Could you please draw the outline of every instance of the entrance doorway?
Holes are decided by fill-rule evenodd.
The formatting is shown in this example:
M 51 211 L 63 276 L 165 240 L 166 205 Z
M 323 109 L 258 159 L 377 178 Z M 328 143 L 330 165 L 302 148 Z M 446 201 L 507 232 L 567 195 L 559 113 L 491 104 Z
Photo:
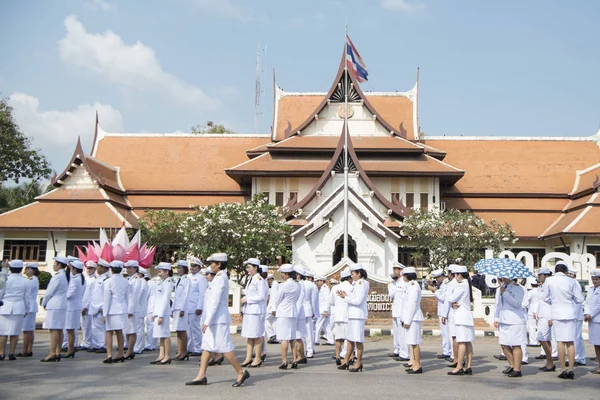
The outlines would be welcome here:
M 333 257 L 333 265 L 335 265 L 344 257 L 343 250 L 343 234 L 335 243 L 335 249 Z M 348 258 L 352 260 L 355 264 L 357 261 L 356 243 L 349 234 L 348 239 Z

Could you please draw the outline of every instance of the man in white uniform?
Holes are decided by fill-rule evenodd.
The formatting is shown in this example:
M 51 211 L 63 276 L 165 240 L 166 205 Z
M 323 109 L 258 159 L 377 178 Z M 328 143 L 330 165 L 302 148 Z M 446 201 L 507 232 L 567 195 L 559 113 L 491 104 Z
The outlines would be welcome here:
M 146 326 L 145 351 L 154 351 L 158 343 L 158 338 L 155 338 L 153 333 L 154 329 L 153 315 L 158 285 L 154 279 L 149 279 L 151 278 L 150 274 L 147 270 L 144 278 L 148 284 L 148 290 L 147 311 L 145 320 Z
M 429 286 L 429 290 L 433 292 L 438 302 L 437 309 L 437 314 L 438 314 L 440 330 L 442 338 L 442 353 L 436 357 L 439 359 L 448 359 L 452 358 L 452 341 L 450 335 L 449 336 L 448 324 L 442 323 L 443 315 L 447 315 L 447 310 L 448 304 L 445 299 L 448 281 L 445 277 L 443 268 L 431 272 L 431 277 L 435 279 L 437 284 L 436 286 Z
M 277 291 L 279 284 L 274 278 L 273 274 L 268 274 L 267 278 L 267 282 L 269 286 L 269 296 L 267 306 L 267 312 L 265 318 L 265 333 L 268 339 L 266 343 L 273 344 L 277 344 L 278 342 L 276 338 L 276 330 L 275 301 L 277 297 Z
M 583 337 L 583 326 L 584 318 L 583 307 L 583 303 L 576 305 L 577 312 L 576 335 L 576 339 L 574 344 L 575 348 L 575 366 L 582 366 L 586 365 L 585 343 Z M 576 279 L 577 271 L 574 267 L 570 266 L 568 268 L 568 276 L 573 279 L 579 284 Z
M 86 285 L 82 302 L 83 305 L 89 303 L 89 298 L 91 294 L 91 288 L 96 279 L 96 270 L 97 264 L 93 261 L 86 261 L 86 270 L 84 274 Z M 87 350 L 93 348 L 92 335 L 92 316 L 88 314 L 81 316 L 81 325 L 83 340 L 80 349 L 83 350 Z
M 185 308 L 188 320 L 188 330 L 187 334 L 188 338 L 187 349 L 191 356 L 200 356 L 202 351 L 201 346 L 202 341 L 201 318 L 203 307 L 205 294 L 208 284 L 205 276 L 200 272 L 203 265 L 199 258 L 193 257 L 190 261 L 190 270 L 189 277 L 190 283 L 189 294 Z
M 83 303 L 82 315 L 91 315 L 92 319 L 92 346 L 87 352 L 106 353 L 106 347 L 105 343 L 106 337 L 106 331 L 103 317 L 104 289 L 105 282 L 109 277 L 109 262 L 99 258 L 96 272 L 98 277 L 90 285 L 90 295 L 87 299 L 87 303 Z
M 394 344 L 394 352 L 398 355 L 393 358 L 397 361 L 409 361 L 410 359 L 409 347 L 406 343 L 405 338 L 405 331 L 402 326 L 401 315 L 404 297 L 405 295 L 407 283 L 402 278 L 402 270 L 406 267 L 402 264 L 394 261 L 393 268 L 393 272 L 397 278 L 395 282 L 395 290 L 391 291 L 391 290 L 388 291 L 392 300 L 392 314 L 393 322 Z
M 316 284 L 318 288 L 318 296 L 319 304 L 318 308 L 319 312 L 319 317 L 316 323 L 316 328 L 314 337 L 314 341 L 316 344 L 320 343 L 321 330 L 323 330 L 326 336 L 327 327 L 329 326 L 329 320 L 330 306 L 329 302 L 330 294 L 330 290 L 326 283 L 326 279 L 322 276 L 318 276 L 316 279 Z M 334 344 L 332 343 L 328 343 L 329 345 Z
M 596 356 L 596 360 L 600 363 L 600 270 L 595 270 L 591 275 L 592 286 L 588 289 L 585 306 L 584 318 L 587 323 L 588 321 L 589 343 L 595 347 L 594 348 Z M 600 374 L 600 367 L 591 371 L 594 374 Z

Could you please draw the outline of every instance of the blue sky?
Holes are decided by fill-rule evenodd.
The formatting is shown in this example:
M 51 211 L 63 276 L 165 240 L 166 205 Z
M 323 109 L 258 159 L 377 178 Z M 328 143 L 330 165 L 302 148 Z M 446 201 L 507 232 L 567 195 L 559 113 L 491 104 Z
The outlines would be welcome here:
M 253 132 L 255 57 L 259 41 L 267 47 L 263 60 L 260 130 L 269 133 L 272 113 L 272 68 L 276 70 L 278 85 L 289 91 L 326 91 L 332 83 L 341 56 L 346 19 L 350 35 L 368 67 L 370 75 L 362 90 L 403 91 L 413 87 L 420 66 L 420 128 L 429 135 L 590 136 L 600 128 L 600 1 L 369 0 L 328 1 L 238 0 L 44 0 L 0 1 L 0 92 L 12 103 L 19 124 L 52 161 L 54 169 L 62 170 L 80 134 L 87 149 L 91 144 L 95 110 L 99 110 L 101 126 L 107 131 L 138 132 L 188 132 L 192 125 L 213 119 L 243 133 Z

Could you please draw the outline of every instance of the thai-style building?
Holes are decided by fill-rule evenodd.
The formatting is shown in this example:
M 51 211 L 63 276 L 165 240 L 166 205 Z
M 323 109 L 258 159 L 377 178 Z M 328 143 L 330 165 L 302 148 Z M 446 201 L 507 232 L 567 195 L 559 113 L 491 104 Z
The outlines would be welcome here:
M 83 149 L 79 140 L 65 169 L 53 177 L 54 190 L 37 198 L 33 204 L 0 215 L 0 244 L 4 259 L 19 258 L 47 263 L 57 254 L 72 253 L 74 246 L 98 239 L 98 228 L 138 228 L 138 220 L 148 209 L 168 209 L 184 213 L 192 207 L 227 202 L 244 202 L 256 193 L 264 193 L 274 205 L 288 206 L 294 231 L 290 240 L 295 260 L 320 274 L 331 273 L 342 258 L 343 214 L 343 159 L 344 129 L 348 129 L 349 179 L 349 258 L 362 263 L 371 275 L 382 280 L 389 274 L 393 260 L 409 263 L 410 245 L 400 234 L 403 219 L 414 209 L 441 210 L 452 208 L 471 210 L 487 221 L 493 219 L 510 224 L 517 236 L 516 251 L 527 250 L 537 266 L 545 254 L 556 251 L 571 254 L 574 262 L 580 254 L 591 253 L 600 261 L 600 133 L 589 137 L 486 137 L 427 136 L 419 131 L 418 83 L 407 92 L 363 92 L 352 74 L 346 76 L 343 59 L 327 93 L 284 91 L 275 84 L 272 132 L 264 135 L 229 134 L 209 135 L 104 133 L 96 120 L 92 149 Z M 510 134 L 510 118 L 506 118 L 507 134 Z M 345 95 L 349 100 L 346 119 Z

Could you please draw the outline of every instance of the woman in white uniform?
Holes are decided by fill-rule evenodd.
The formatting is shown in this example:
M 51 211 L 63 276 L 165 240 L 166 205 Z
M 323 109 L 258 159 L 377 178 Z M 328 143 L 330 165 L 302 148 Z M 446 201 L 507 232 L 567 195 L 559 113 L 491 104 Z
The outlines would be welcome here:
M 471 306 L 473 300 L 471 283 L 466 266 L 458 266 L 453 270 L 456 277 L 457 283 L 451 295 L 447 299 L 448 303 L 455 311 L 455 325 L 456 341 L 458 345 L 457 355 L 455 358 L 456 367 L 451 371 L 447 375 L 472 375 L 471 363 L 472 364 L 473 347 L 472 343 L 475 339 L 474 322 Z M 463 361 L 466 357 L 466 369 L 463 369 Z
M 341 358 L 343 355 L 342 351 L 344 343 L 346 339 L 346 335 L 348 320 L 347 312 L 348 304 L 344 299 L 337 295 L 338 290 L 348 293 L 352 290 L 350 269 L 348 268 L 341 271 L 340 278 L 341 282 L 331 288 L 330 297 L 330 303 L 332 307 L 332 317 L 334 321 L 333 334 L 335 341 L 335 355 L 336 365 L 338 366 L 342 365 Z
M 596 360 L 600 363 L 600 270 L 597 270 L 591 274 L 592 286 L 588 290 L 585 305 L 584 314 L 584 318 L 588 323 L 588 331 L 589 343 L 594 346 L 596 356 Z M 591 371 L 594 374 L 600 374 L 600 366 L 599 368 Z
M 106 327 L 106 341 L 107 358 L 102 362 L 108 364 L 120 362 L 124 362 L 124 337 L 123 333 L 127 326 L 128 322 L 128 297 L 129 285 L 127 280 L 122 276 L 123 262 L 118 260 L 114 260 L 110 264 L 112 276 L 106 280 L 104 287 L 103 319 Z M 117 339 L 117 357 L 112 358 L 113 332 Z
M 66 296 L 68 288 L 68 280 L 65 269 L 69 262 L 66 257 L 58 256 L 54 258 L 54 263 L 53 267 L 55 274 L 51 279 L 49 283 L 43 300 L 42 305 L 46 311 L 46 319 L 43 327 L 50 330 L 50 352 L 48 356 L 40 361 L 44 362 L 53 362 L 60 361 L 61 355 L 60 353 L 63 340 L 63 330 L 66 325 L 66 313 L 67 307 Z
M 66 297 L 67 303 L 67 313 L 65 327 L 67 334 L 67 338 L 68 344 L 67 353 L 63 358 L 74 358 L 75 354 L 75 350 L 74 346 L 75 342 L 75 335 L 77 335 L 80 327 L 81 319 L 81 312 L 83 308 L 83 304 L 82 300 L 84 295 L 85 287 L 85 279 L 83 275 L 84 263 L 78 260 L 75 260 L 70 263 L 69 270 L 69 283 Z
M 278 286 L 274 303 L 275 304 L 276 330 L 277 339 L 280 343 L 282 364 L 278 368 L 284 370 L 288 368 L 287 355 L 288 345 L 292 347 L 292 352 L 295 345 L 298 309 L 297 304 L 299 302 L 301 294 L 301 285 L 296 280 L 296 275 L 294 268 L 291 264 L 284 264 L 280 267 L 279 271 L 283 280 Z
M 405 371 L 410 374 L 420 374 L 423 372 L 421 364 L 420 353 L 420 346 L 422 339 L 421 325 L 424 318 L 420 307 L 421 297 L 421 287 L 416 281 L 417 275 L 414 267 L 407 267 L 402 270 L 404 280 L 406 283 L 406 290 L 402 305 L 401 320 L 406 344 L 410 346 L 410 361 L 404 366 L 408 368 Z
M 294 266 L 294 271 L 296 274 L 296 280 L 299 284 L 301 289 L 300 295 L 296 304 L 297 311 L 296 328 L 296 337 L 294 346 L 292 346 L 293 360 L 291 367 L 293 369 L 297 369 L 299 364 L 308 362 L 305 356 L 304 339 L 308 335 L 307 328 L 307 318 L 305 311 L 304 303 L 306 299 L 306 288 L 303 282 L 306 277 L 306 270 L 300 265 Z
M 502 372 L 510 377 L 521 377 L 522 350 L 521 346 L 526 344 L 527 338 L 526 326 L 527 320 L 526 314 L 522 306 L 523 299 L 525 295 L 525 289 L 516 282 L 506 277 L 500 277 L 504 283 L 497 289 L 496 302 L 496 316 L 494 326 L 499 329 L 499 342 L 510 366 Z
M 10 275 L 8 275 L 5 285 L 0 291 L 0 300 L 3 304 L 0 307 L 0 361 L 5 360 L 5 350 L 7 341 L 10 336 L 9 360 L 16 360 L 15 352 L 18 342 L 19 335 L 22 330 L 23 321 L 30 307 L 30 285 L 28 279 L 21 275 L 23 264 L 22 260 L 11 260 L 9 264 Z
M 173 329 L 177 336 L 177 351 L 175 357 L 177 361 L 189 360 L 189 357 L 187 349 L 188 337 L 187 333 L 188 327 L 188 318 L 185 309 L 190 291 L 190 286 L 191 282 L 188 275 L 189 269 L 189 263 L 185 260 L 180 260 L 175 264 L 180 277 L 175 285 L 175 289 L 172 307 Z
M 247 338 L 246 353 L 246 357 L 241 366 L 244 367 L 248 366 L 253 368 L 262 366 L 261 356 L 264 332 L 264 315 L 266 308 L 266 294 L 268 293 L 265 288 L 267 282 L 259 275 L 260 261 L 255 258 L 250 258 L 244 262 L 248 275 L 248 279 L 245 296 L 241 299 L 243 318 L 241 336 Z M 254 351 L 254 360 L 252 360 L 252 355 Z
M 154 324 L 153 329 L 154 338 L 159 339 L 160 341 L 158 358 L 149 364 L 165 365 L 171 363 L 170 352 L 171 347 L 170 326 L 170 300 L 173 287 L 171 278 L 173 274 L 171 264 L 167 262 L 161 262 L 156 267 L 160 280 L 157 285 L 154 303 L 153 317 L 152 318 Z
M 342 370 L 347 369 L 351 372 L 360 372 L 363 368 L 362 360 L 364 349 L 364 331 L 365 323 L 368 317 L 367 302 L 370 291 L 370 285 L 367 279 L 367 273 L 361 264 L 357 263 L 350 268 L 351 277 L 353 282 L 352 289 L 348 293 L 342 290 L 338 290 L 336 294 L 349 304 L 347 312 L 348 320 L 346 338 L 348 345 L 346 356 L 342 365 L 337 367 Z M 357 359 L 354 368 L 348 368 L 353 357 L 355 347 L 357 351 Z
M 21 353 L 17 354 L 17 357 L 32 357 L 32 348 L 34 340 L 36 324 L 36 317 L 38 310 L 37 298 L 39 290 L 39 281 L 37 277 L 40 273 L 38 263 L 34 262 L 25 264 L 25 275 L 29 280 L 30 287 L 29 292 L 30 297 L 29 304 L 29 309 L 24 321 L 22 329 L 23 335 L 23 348 Z

